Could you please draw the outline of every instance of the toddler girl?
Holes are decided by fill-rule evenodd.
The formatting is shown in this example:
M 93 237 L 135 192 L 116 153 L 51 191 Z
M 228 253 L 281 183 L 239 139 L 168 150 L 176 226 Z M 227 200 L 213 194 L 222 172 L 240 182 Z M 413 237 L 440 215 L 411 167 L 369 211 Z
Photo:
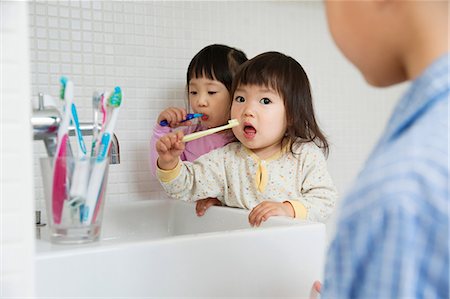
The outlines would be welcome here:
M 243 64 L 236 75 L 232 90 L 233 98 L 231 110 L 231 118 L 239 120 L 239 125 L 231 130 L 240 142 L 231 143 L 202 156 L 193 162 L 180 162 L 180 156 L 188 144 L 182 142 L 183 132 L 174 132 L 161 137 L 155 146 L 159 156 L 157 174 L 166 192 L 172 197 L 184 200 L 196 200 L 208 197 L 215 197 L 228 206 L 250 209 L 249 224 L 258 226 L 272 216 L 279 215 L 324 222 L 329 216 L 335 204 L 337 193 L 327 169 L 324 153 L 328 154 L 328 144 L 315 119 L 309 81 L 307 76 L 300 64 L 292 58 L 277 52 L 268 52 L 259 55 Z
M 194 56 L 189 65 L 187 72 L 187 91 L 189 104 L 193 113 L 202 113 L 203 115 L 196 125 L 192 125 L 192 121 L 185 121 L 187 112 L 185 108 L 169 107 L 160 113 L 153 131 L 150 147 L 151 172 L 155 174 L 157 155 L 155 145 L 158 139 L 165 134 L 172 132 L 175 127 L 183 126 L 183 133 L 187 134 L 226 124 L 230 116 L 232 80 L 239 66 L 248 59 L 242 51 L 223 45 L 214 44 L 204 48 Z M 180 156 L 182 161 L 194 161 L 200 156 L 214 149 L 221 147 L 236 139 L 230 129 L 191 142 L 186 145 Z M 203 201 L 199 201 L 198 205 L 202 204 L 208 206 L 221 203 L 215 199 L 209 199 Z M 204 213 L 204 209 L 197 209 L 197 213 L 200 217 Z M 166 120 L 169 126 L 161 126 L 160 121 Z

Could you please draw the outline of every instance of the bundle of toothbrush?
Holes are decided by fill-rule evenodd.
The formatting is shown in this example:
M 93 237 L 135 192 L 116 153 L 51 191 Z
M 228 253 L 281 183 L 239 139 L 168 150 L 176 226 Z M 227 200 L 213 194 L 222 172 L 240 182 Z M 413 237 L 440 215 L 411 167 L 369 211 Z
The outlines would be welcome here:
M 88 225 L 95 223 L 101 199 L 104 191 L 102 186 L 105 178 L 109 152 L 113 131 L 116 124 L 120 107 L 123 97 L 121 88 L 116 86 L 112 93 L 94 94 L 93 98 L 94 118 L 93 134 L 90 154 L 88 155 L 78 118 L 76 106 L 74 102 L 74 87 L 73 82 L 62 76 L 60 97 L 64 102 L 62 118 L 57 135 L 57 147 L 53 167 L 52 208 L 53 222 L 60 225 L 65 213 L 76 214 L 79 223 Z M 72 123 L 75 128 L 76 138 L 78 149 L 78 157 L 73 157 L 69 139 L 69 127 Z M 70 171 L 68 163 L 72 158 L 75 164 L 73 172 Z M 98 127 L 99 111 L 103 114 L 100 131 Z M 92 160 L 96 161 L 91 165 Z

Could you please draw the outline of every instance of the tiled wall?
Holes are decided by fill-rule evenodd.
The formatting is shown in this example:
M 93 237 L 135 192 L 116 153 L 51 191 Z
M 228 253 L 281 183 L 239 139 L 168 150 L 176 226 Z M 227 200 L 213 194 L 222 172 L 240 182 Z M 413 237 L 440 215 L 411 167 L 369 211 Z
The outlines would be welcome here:
M 329 160 L 330 171 L 341 193 L 345 192 L 383 128 L 393 104 L 402 88 L 378 90 L 368 87 L 357 70 L 345 60 L 337 50 L 328 33 L 322 1 L 295 2 L 271 1 L 126 1 L 98 1 L 42 2 L 30 2 L 30 36 L 32 71 L 32 92 L 34 97 L 40 92 L 58 95 L 58 78 L 63 74 L 72 78 L 75 84 L 75 94 L 82 120 L 91 121 L 91 95 L 94 90 L 110 89 L 115 85 L 119 85 L 124 89 L 125 97 L 116 130 L 121 146 L 121 165 L 111 165 L 108 192 L 108 201 L 135 200 L 158 197 L 161 190 L 158 184 L 150 175 L 148 168 L 148 143 L 155 118 L 162 109 L 171 105 L 184 106 L 185 71 L 190 60 L 202 47 L 212 43 L 222 43 L 241 48 L 250 58 L 264 51 L 275 50 L 291 55 L 303 65 L 310 78 L 319 121 L 331 141 L 331 152 Z M 46 155 L 42 143 L 34 141 L 35 165 L 38 170 L 38 157 Z M 42 205 L 42 183 L 37 170 L 35 178 L 38 206 Z
M 30 83 L 30 74 L 27 7 L 26 2 L 0 1 L 0 58 L 1 70 L 0 99 L 0 231 L 0 298 L 31 298 L 34 292 L 34 210 L 32 153 L 31 134 L 29 121 L 31 110 L 29 103 L 30 92 L 28 87 Z

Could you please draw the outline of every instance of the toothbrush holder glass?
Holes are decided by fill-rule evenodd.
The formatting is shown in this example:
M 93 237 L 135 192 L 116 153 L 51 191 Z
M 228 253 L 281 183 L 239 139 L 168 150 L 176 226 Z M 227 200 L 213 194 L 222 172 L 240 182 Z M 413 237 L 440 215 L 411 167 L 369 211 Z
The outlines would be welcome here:
M 56 158 L 41 158 L 40 162 L 43 182 L 49 237 L 50 242 L 60 244 L 78 244 L 87 243 L 99 240 L 101 229 L 103 209 L 105 198 L 108 175 L 109 163 L 109 159 L 104 159 L 100 161 L 96 158 L 89 158 L 60 157 Z

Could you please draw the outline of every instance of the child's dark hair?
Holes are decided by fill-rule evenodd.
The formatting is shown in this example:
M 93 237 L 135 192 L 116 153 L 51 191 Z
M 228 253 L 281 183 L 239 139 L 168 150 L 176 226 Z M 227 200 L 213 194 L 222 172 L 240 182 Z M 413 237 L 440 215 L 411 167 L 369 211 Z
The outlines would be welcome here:
M 212 80 L 217 80 L 224 84 L 231 95 L 232 80 L 238 69 L 241 64 L 248 60 L 244 52 L 240 50 L 224 45 L 214 44 L 205 47 L 194 56 L 189 65 L 187 72 L 187 87 L 192 78 L 200 78 L 205 77 Z
M 287 130 L 284 142 L 291 142 L 291 151 L 294 155 L 294 145 L 299 142 L 303 143 L 312 141 L 323 150 L 325 155 L 328 155 L 329 147 L 328 143 L 324 135 L 319 128 L 317 123 L 315 117 L 309 80 L 302 66 L 294 59 L 281 53 L 275 52 L 267 52 L 261 54 L 242 64 L 234 79 L 231 94 L 233 95 L 238 86 L 247 85 L 254 85 L 267 87 L 272 89 L 278 93 L 282 98 L 285 106 L 287 121 Z

